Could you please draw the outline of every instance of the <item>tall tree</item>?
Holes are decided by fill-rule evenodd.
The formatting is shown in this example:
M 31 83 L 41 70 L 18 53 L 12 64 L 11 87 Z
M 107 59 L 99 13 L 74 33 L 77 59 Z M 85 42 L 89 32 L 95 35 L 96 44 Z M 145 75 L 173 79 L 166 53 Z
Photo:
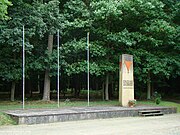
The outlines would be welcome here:
M 34 80 L 40 76 L 39 80 L 44 80 L 44 85 L 43 100 L 50 100 L 50 91 L 51 87 L 50 82 L 51 78 L 56 76 L 56 64 L 57 53 L 54 48 L 56 31 L 60 28 L 62 39 L 61 53 L 62 79 L 75 78 L 73 84 L 78 90 L 75 92 L 78 94 L 80 89 L 85 87 L 86 81 L 82 79 L 82 83 L 77 79 L 83 78 L 85 78 L 87 70 L 86 53 L 86 34 L 90 31 L 90 75 L 96 82 L 101 83 L 106 91 L 106 100 L 109 99 L 109 85 L 114 80 L 118 80 L 118 64 L 119 55 L 123 53 L 133 54 L 134 58 L 135 84 L 136 91 L 142 88 L 141 91 L 150 93 L 146 96 L 150 99 L 153 87 L 158 90 L 164 82 L 170 78 L 175 78 L 180 75 L 179 48 L 179 9 L 180 3 L 176 0 L 149 0 L 148 2 L 145 0 L 115 0 L 111 1 L 107 0 L 61 0 L 61 4 L 56 0 L 41 0 L 35 1 L 23 0 L 12 0 L 13 5 L 8 8 L 9 16 L 13 19 L 4 21 L 1 16 L 0 39 L 0 44 L 1 48 L 0 53 L 0 79 L 12 84 L 12 96 L 16 85 L 21 79 L 21 62 L 22 26 L 25 25 L 26 56 L 27 54 L 26 65 L 26 80 Z M 45 73 L 44 77 L 41 76 Z
M 46 29 L 46 31 L 44 31 L 44 35 L 47 34 L 48 44 L 47 51 L 48 49 L 48 55 L 46 55 L 50 58 L 52 53 L 53 47 L 53 39 L 54 35 L 57 31 L 58 29 L 62 30 L 62 26 L 63 26 L 62 22 L 64 21 L 63 18 L 62 14 L 60 12 L 59 5 L 59 1 L 57 0 L 53 0 L 46 3 L 38 3 L 40 2 L 35 3 L 35 15 L 40 16 L 42 17 L 38 20 L 42 20 L 45 25 Z M 49 101 L 50 99 L 50 68 L 50 63 L 47 63 L 47 66 L 45 70 L 44 87 L 43 96 L 43 100 L 45 101 Z
M 21 81 L 21 72 L 22 66 L 21 68 L 21 63 L 22 55 L 21 57 L 22 39 L 22 26 L 25 25 L 25 21 L 28 17 L 29 12 L 31 8 L 32 7 L 28 4 L 24 3 L 20 0 L 19 0 L 14 3 L 14 1 L 12 1 L 14 5 L 9 8 L 9 15 L 12 19 L 6 21 L 2 21 L 2 26 L 3 26 L 0 30 L 0 38 L 1 52 L 0 50 L 1 55 L 0 62 L 1 64 L 0 75 L 2 79 L 8 81 L 6 82 L 11 82 L 12 87 L 11 88 L 11 100 L 14 101 L 14 96 L 15 92 L 16 84 L 20 79 Z M 25 41 L 26 51 L 29 52 L 30 52 L 33 46 L 29 43 L 29 39 L 27 38 L 30 38 L 32 34 L 32 32 L 26 29 L 26 42 Z M 24 14 L 23 18 L 22 15 L 22 14 Z

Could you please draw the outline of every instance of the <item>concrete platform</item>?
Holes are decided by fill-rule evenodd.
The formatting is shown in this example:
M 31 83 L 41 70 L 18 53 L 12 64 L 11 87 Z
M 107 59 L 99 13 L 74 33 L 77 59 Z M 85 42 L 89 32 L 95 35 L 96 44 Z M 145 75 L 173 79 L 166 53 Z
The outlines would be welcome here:
M 51 123 L 55 122 L 74 121 L 80 120 L 95 119 L 115 118 L 120 117 L 129 117 L 138 116 L 138 112 L 140 111 L 151 110 L 161 110 L 162 113 L 167 114 L 176 113 L 177 111 L 177 109 L 172 107 L 163 107 L 143 106 L 139 106 L 131 108 L 123 107 L 104 107 L 100 106 L 98 107 L 73 107 L 69 108 L 49 109 L 38 109 L 18 110 L 12 110 L 6 111 L 4 112 L 14 118 L 17 122 L 17 124 L 32 124 Z

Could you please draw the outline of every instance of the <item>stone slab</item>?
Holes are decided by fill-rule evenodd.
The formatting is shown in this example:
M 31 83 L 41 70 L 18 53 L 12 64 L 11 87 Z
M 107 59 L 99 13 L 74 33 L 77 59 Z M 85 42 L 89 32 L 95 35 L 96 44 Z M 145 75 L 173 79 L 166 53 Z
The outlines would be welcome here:
M 120 117 L 129 117 L 138 116 L 138 112 L 140 111 L 153 110 L 161 110 L 162 113 L 167 114 L 176 113 L 177 111 L 177 109 L 172 107 L 163 107 L 143 106 L 139 106 L 131 108 L 125 107 L 104 107 L 98 106 L 100 107 L 74 107 L 68 108 L 48 109 L 36 109 L 16 110 L 12 110 L 4 111 L 5 113 L 9 115 L 16 120 L 18 124 L 32 124 L 51 123 L 55 122 L 74 121 L 80 120 L 95 119 L 115 118 Z

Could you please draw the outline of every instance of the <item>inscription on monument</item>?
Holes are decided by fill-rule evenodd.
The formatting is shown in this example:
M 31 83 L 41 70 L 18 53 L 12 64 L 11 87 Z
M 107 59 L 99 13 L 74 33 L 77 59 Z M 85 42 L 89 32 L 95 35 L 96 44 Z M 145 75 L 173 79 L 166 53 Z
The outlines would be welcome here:
M 133 80 L 123 80 L 123 86 L 133 86 Z
M 133 86 L 130 87 L 129 85 L 129 87 L 125 86 L 123 87 L 124 91 L 125 89 L 129 90 L 133 89 Z

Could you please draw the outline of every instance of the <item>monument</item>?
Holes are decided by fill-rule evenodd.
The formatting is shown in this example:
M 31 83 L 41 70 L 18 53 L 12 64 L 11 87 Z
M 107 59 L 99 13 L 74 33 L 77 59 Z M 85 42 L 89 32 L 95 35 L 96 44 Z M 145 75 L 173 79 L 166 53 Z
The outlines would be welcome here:
M 122 54 L 120 57 L 120 61 L 119 66 L 120 66 L 119 79 L 119 101 L 121 106 L 128 106 L 128 102 L 131 100 L 134 100 L 134 85 L 133 68 L 133 56 L 131 55 L 126 54 Z

